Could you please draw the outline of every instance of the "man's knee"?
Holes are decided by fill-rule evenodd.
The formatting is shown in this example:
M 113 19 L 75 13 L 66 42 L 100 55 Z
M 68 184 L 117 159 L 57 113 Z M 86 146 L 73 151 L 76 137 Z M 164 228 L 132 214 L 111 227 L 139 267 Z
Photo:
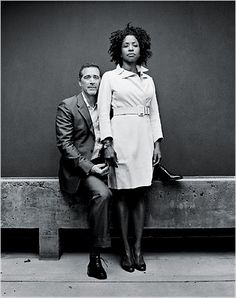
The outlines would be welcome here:
M 101 204 L 101 203 L 105 204 L 105 203 L 109 202 L 112 196 L 112 194 L 110 190 L 108 189 L 110 188 L 102 188 L 101 190 L 100 188 L 94 198 L 97 202 Z
M 99 191 L 99 195 L 100 195 L 102 200 L 106 201 L 111 199 L 112 194 L 110 190 L 108 189 L 110 188 L 103 188 L 103 189 Z

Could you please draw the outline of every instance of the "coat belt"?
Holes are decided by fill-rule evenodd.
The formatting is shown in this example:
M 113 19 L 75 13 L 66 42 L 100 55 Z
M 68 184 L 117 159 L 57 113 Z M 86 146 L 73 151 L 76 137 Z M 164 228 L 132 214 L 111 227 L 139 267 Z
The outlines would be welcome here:
M 145 116 L 146 115 L 150 115 L 150 107 L 146 106 L 139 105 L 135 107 L 126 107 L 114 108 L 113 110 L 114 116 L 123 115 L 137 115 L 141 117 Z

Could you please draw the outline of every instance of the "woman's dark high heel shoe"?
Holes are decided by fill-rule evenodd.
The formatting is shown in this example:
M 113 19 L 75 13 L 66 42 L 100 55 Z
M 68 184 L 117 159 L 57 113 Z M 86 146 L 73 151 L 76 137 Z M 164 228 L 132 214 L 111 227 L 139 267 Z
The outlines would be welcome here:
M 123 255 L 121 259 L 121 263 L 120 263 L 122 268 L 126 271 L 131 273 L 134 272 L 134 265 L 132 259 L 132 258 L 127 255 Z
M 146 269 L 146 265 L 144 261 L 143 256 L 142 254 L 138 255 L 137 256 L 134 252 L 133 254 L 134 262 L 134 268 L 140 271 L 145 271 Z
M 181 175 L 178 175 L 170 173 L 165 167 L 159 164 L 155 166 L 153 174 L 153 177 L 158 179 L 158 178 L 163 181 L 172 181 L 179 180 L 183 178 Z

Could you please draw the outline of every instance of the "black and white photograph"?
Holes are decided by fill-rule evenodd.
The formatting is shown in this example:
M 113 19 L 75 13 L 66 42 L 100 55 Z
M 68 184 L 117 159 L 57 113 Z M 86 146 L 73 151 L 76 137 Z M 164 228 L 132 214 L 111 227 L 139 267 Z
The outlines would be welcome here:
M 235 59 L 235 1 L 85 1 L 1 1 L 1 297 L 235 297 Z

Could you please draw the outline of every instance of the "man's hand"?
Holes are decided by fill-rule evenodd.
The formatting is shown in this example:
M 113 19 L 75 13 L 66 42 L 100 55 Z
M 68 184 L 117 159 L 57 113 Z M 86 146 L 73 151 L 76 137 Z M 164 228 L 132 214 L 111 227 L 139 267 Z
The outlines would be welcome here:
M 153 160 L 153 167 L 158 164 L 160 163 L 161 159 L 161 152 L 160 145 L 160 141 L 156 141 L 154 145 Z
M 109 171 L 109 166 L 104 163 L 102 164 L 98 164 L 93 166 L 91 170 L 91 174 L 93 174 L 103 176 L 108 175 Z

